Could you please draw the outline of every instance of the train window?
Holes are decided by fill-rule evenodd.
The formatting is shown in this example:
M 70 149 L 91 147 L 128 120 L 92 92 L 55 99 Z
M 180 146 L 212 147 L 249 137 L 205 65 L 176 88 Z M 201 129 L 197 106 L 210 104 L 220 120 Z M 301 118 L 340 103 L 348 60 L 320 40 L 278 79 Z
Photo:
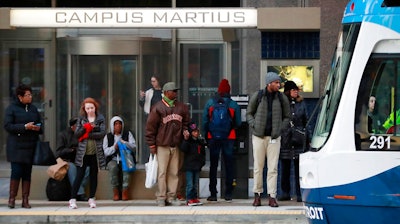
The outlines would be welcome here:
M 360 24 L 343 25 L 343 32 L 339 37 L 339 42 L 334 56 L 332 61 L 332 65 L 325 88 L 325 91 L 321 97 L 321 106 L 318 118 L 314 130 L 313 136 L 311 140 L 311 150 L 317 151 L 324 145 L 328 138 L 332 129 L 343 90 L 344 85 L 347 77 L 349 66 L 353 56 L 354 49 L 360 28 Z
M 356 150 L 400 150 L 400 146 L 399 142 L 400 136 L 400 54 L 374 54 L 370 57 L 363 74 L 358 93 L 355 114 Z

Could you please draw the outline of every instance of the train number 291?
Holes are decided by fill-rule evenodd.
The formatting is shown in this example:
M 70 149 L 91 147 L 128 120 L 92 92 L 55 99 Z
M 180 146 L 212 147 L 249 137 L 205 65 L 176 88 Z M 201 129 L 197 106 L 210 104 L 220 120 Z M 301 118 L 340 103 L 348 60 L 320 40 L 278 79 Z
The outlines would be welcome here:
M 372 149 L 383 149 L 385 146 L 385 142 L 387 146 L 386 149 L 390 149 L 390 136 L 377 136 L 373 135 L 371 136 L 370 137 L 371 142 L 370 147 Z

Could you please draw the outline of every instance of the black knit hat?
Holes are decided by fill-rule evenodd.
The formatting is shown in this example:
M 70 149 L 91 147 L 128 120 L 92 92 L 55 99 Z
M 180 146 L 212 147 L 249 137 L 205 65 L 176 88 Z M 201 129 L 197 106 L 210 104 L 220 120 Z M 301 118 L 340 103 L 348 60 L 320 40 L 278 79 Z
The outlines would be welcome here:
M 70 119 L 69 122 L 69 126 L 72 126 L 77 123 L 78 119 L 77 117 L 74 117 Z
M 286 81 L 284 84 L 284 92 L 286 92 L 292 90 L 292 89 L 299 90 L 299 89 L 295 82 L 288 80 L 290 81 Z

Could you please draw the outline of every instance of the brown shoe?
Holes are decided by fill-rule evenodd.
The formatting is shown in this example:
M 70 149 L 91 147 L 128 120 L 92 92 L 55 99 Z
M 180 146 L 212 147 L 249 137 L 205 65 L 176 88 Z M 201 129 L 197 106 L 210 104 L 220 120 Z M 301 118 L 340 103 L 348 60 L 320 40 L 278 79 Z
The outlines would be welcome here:
M 255 206 L 261 206 L 261 198 L 259 194 L 257 193 L 255 193 L 255 196 L 254 201 L 252 205 Z
M 272 207 L 279 207 L 279 206 L 275 198 L 270 197 L 269 200 L 269 206 Z
M 119 189 L 117 188 L 113 188 L 113 200 L 116 201 L 120 200 L 119 191 Z
M 129 196 L 128 195 L 129 193 L 128 188 L 124 188 L 122 192 L 122 200 L 125 201 L 129 200 Z

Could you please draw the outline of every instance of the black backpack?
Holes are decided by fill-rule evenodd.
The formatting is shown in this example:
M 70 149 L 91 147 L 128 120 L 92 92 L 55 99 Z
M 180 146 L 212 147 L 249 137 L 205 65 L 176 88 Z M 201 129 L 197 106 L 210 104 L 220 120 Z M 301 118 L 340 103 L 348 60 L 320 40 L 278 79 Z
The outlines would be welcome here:
M 70 198 L 71 186 L 67 175 L 60 181 L 58 181 L 52 178 L 49 178 L 46 187 L 46 194 L 49 201 L 68 201 Z

